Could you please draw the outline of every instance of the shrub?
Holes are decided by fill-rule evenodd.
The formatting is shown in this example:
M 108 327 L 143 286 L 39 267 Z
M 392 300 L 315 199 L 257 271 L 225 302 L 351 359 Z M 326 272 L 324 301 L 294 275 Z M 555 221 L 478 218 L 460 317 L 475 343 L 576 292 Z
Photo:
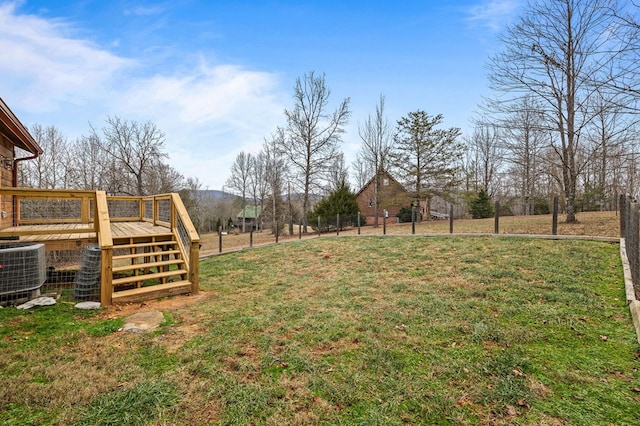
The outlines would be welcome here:
M 358 207 L 354 193 L 350 190 L 349 186 L 345 181 L 340 186 L 317 204 L 314 210 L 309 212 L 307 216 L 307 222 L 312 225 L 317 224 L 317 220 L 320 215 L 322 221 L 320 228 L 321 232 L 329 231 L 336 228 L 335 218 L 339 213 L 341 217 L 340 227 L 342 230 L 346 226 L 355 224 L 358 211 Z
M 402 207 L 399 212 L 396 216 L 397 216 L 400 223 L 408 222 L 412 222 L 412 207 L 410 206 L 408 207 Z M 418 214 L 416 211 L 416 220 L 418 219 L 417 214 Z
M 481 190 L 478 194 L 476 198 L 472 200 L 469 206 L 469 211 L 473 219 L 484 218 L 488 218 L 494 216 L 494 209 L 492 201 L 488 195 L 485 190 Z

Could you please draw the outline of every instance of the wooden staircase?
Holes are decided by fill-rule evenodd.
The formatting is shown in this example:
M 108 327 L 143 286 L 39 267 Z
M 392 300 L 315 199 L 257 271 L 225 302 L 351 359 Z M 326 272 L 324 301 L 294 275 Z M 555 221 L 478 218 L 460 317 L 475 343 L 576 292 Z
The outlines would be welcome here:
M 112 299 L 113 303 L 125 303 L 142 301 L 192 292 L 192 284 L 188 279 L 188 267 L 181 253 L 175 235 L 167 229 L 167 233 L 148 235 L 136 235 L 113 237 L 113 258 L 112 277 L 113 292 Z

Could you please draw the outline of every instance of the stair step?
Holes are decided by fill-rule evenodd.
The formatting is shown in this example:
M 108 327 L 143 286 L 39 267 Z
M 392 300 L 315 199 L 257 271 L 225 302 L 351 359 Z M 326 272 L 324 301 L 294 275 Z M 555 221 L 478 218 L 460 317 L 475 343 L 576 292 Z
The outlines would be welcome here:
M 167 266 L 183 264 L 185 262 L 181 259 L 169 259 L 171 260 L 158 261 L 154 262 L 142 263 L 138 263 L 119 266 L 114 266 L 112 269 L 113 272 L 119 272 L 131 270 L 143 269 L 163 266 Z
M 144 233 L 138 234 L 130 234 L 114 236 L 114 240 L 140 239 L 146 239 L 171 238 L 173 235 L 173 233 L 169 231 L 167 232 L 148 234 Z
M 168 240 L 164 241 L 159 241 L 139 243 L 130 243 L 120 244 L 114 241 L 113 249 L 135 248 L 150 247 L 155 247 L 168 245 L 171 246 L 175 246 L 177 242 L 174 240 Z
M 114 287 L 121 285 L 133 283 L 153 279 L 158 279 L 170 277 L 185 274 L 188 272 L 183 269 L 178 269 L 178 270 L 156 273 L 147 274 L 127 277 L 115 279 L 111 280 Z
M 113 256 L 114 261 L 131 259 L 141 257 L 150 257 L 164 255 L 175 255 L 180 254 L 180 250 L 166 250 L 162 251 L 157 251 L 147 252 L 133 253 L 122 255 Z M 120 247 L 115 246 L 119 249 Z
M 174 282 L 133 289 L 114 292 L 112 296 L 112 303 L 121 303 L 136 302 L 183 294 L 191 292 L 191 282 L 183 280 Z

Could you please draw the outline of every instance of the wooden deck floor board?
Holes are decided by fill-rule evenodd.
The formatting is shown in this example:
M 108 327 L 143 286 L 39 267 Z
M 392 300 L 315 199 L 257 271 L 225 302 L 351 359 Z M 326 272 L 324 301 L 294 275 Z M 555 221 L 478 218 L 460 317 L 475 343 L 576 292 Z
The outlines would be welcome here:
M 93 229 L 93 223 L 88 224 L 59 224 L 37 225 L 28 225 L 5 228 L 0 231 L 0 240 L 4 237 L 8 238 L 18 236 L 20 242 L 55 242 L 75 240 L 89 240 L 97 238 L 96 233 Z M 111 224 L 111 229 L 113 237 L 165 235 L 171 232 L 169 228 L 162 226 L 158 226 L 148 222 L 116 222 Z

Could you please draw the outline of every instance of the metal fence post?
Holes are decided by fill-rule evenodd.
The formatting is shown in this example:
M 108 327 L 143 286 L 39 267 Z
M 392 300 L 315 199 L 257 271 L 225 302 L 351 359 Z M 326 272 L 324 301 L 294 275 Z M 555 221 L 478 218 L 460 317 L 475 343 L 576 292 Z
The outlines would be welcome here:
M 640 218 L 639 205 L 636 203 L 629 203 L 630 216 L 627 225 L 627 239 L 625 240 L 627 248 L 627 255 L 630 265 L 632 279 L 634 284 L 639 282 L 640 276 Z
M 553 206 L 552 227 L 552 235 L 557 235 L 558 231 L 558 218 L 559 202 L 559 198 L 556 194 L 553 199 Z
M 219 253 L 222 253 L 222 226 L 220 226 L 218 231 L 219 241 Z
M 339 212 L 336 216 L 336 235 L 339 236 L 340 226 L 340 216 Z
M 357 232 L 359 236 L 361 233 L 361 212 L 358 212 L 357 219 Z
M 383 213 L 383 235 L 386 235 L 386 226 L 387 210 L 384 210 Z
M 627 200 L 625 195 L 621 194 L 619 198 L 620 223 L 620 237 L 625 239 L 626 235 L 626 228 L 627 212 L 626 208 Z
M 250 232 L 249 239 L 249 247 L 252 248 L 253 246 L 253 228 Z
M 499 233 L 499 212 L 500 206 L 499 201 L 497 201 L 495 202 L 494 213 L 494 233 L 497 234 Z
M 415 235 L 415 231 L 416 215 L 416 207 L 414 206 L 412 206 L 412 235 Z
M 454 211 L 453 204 L 450 204 L 449 213 L 449 233 L 452 234 L 453 234 L 454 224 L 454 217 L 453 219 L 454 213 L 453 215 Z

